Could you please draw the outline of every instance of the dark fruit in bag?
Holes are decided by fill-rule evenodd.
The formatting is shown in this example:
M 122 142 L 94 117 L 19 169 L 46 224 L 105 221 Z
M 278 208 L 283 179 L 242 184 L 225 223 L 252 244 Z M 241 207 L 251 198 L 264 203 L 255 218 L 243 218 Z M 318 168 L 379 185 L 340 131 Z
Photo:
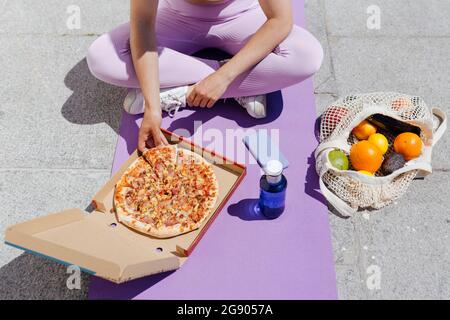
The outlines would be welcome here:
M 369 121 L 378 127 L 382 129 L 390 132 L 396 135 L 400 134 L 404 132 L 411 132 L 420 135 L 420 128 L 409 124 L 381 114 L 374 114 L 368 118 Z
M 401 154 L 395 153 L 391 153 L 391 154 L 387 156 L 383 163 L 382 168 L 382 170 L 385 175 L 389 175 L 396 171 L 404 166 L 406 162 L 404 158 Z

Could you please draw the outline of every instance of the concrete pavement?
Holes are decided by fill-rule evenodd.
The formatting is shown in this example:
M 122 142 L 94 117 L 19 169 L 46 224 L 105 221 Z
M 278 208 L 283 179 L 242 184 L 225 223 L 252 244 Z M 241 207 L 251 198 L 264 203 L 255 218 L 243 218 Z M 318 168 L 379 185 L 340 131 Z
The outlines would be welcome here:
M 438 106 L 450 113 L 450 81 L 448 53 L 450 49 L 450 31 L 445 17 L 450 14 L 450 3 L 445 1 L 407 0 L 350 1 L 346 0 L 307 0 L 308 27 L 321 41 L 325 48 L 326 58 L 322 70 L 315 76 L 315 90 L 318 114 L 338 97 L 346 94 L 379 91 L 395 91 L 422 96 L 429 106 Z M 450 299 L 450 241 L 449 236 L 450 220 L 449 177 L 450 161 L 448 157 L 450 144 L 448 133 L 437 146 L 433 158 L 434 174 L 423 181 L 414 181 L 408 193 L 395 204 L 377 212 L 368 212 L 349 219 L 342 219 L 330 213 L 339 295 L 340 299 Z M 380 13 L 380 28 L 370 29 L 373 25 L 373 19 L 368 21 L 376 11 Z

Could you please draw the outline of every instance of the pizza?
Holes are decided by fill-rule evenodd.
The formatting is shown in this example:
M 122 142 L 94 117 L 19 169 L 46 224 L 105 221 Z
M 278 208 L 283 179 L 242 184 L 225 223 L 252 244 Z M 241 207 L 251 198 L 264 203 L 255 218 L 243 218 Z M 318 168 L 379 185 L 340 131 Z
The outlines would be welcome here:
M 176 236 L 199 228 L 204 220 L 212 213 L 218 196 L 218 185 L 212 164 L 208 163 L 203 157 L 189 150 L 178 148 L 174 145 L 149 149 L 136 159 L 123 175 L 116 185 L 114 197 L 114 204 L 118 221 L 140 232 L 159 238 L 167 238 Z

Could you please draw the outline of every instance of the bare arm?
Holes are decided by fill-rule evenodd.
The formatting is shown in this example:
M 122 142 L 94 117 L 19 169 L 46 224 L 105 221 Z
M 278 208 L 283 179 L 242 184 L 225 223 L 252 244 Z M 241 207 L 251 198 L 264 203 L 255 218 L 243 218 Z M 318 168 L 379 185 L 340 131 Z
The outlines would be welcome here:
M 161 120 L 161 112 L 159 96 L 159 73 L 158 56 L 155 26 L 156 17 L 158 4 L 158 0 L 131 0 L 130 5 L 130 41 L 132 58 L 136 74 L 144 97 L 145 105 L 145 109 L 144 118 L 139 133 L 138 149 L 142 151 L 146 148 L 146 143 L 149 139 L 153 140 L 154 145 L 168 144 L 160 130 Z
M 247 71 L 257 64 L 271 53 L 276 46 L 278 45 L 288 36 L 292 29 L 293 23 L 291 0 L 259 0 L 261 6 L 267 18 L 267 20 L 250 39 L 246 45 L 227 63 L 214 73 L 199 83 L 193 88 L 188 97 L 188 103 L 193 106 L 212 107 L 217 100 L 222 96 L 229 84 L 235 80 L 239 75 Z

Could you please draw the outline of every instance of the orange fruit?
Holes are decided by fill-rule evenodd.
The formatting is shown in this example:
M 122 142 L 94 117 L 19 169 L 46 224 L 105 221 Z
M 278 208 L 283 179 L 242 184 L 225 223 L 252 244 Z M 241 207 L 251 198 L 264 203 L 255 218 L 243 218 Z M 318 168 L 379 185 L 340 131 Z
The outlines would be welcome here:
M 369 143 L 370 142 L 379 148 L 383 155 L 386 153 L 389 147 L 389 143 L 387 138 L 382 134 L 378 133 L 374 134 L 372 134 L 368 139 Z
M 368 139 L 370 135 L 374 134 L 377 132 L 377 128 L 373 124 L 366 120 L 364 120 L 357 126 L 352 130 L 352 133 L 360 140 L 364 140 Z
M 364 175 L 370 176 L 374 176 L 374 173 L 368 171 L 362 170 L 358 171 L 358 172 Z
M 379 170 L 381 166 L 383 161 L 383 157 L 381 151 L 373 144 L 365 140 L 352 145 L 350 155 L 350 160 L 353 167 L 355 169 L 358 171 L 364 170 L 369 172 L 374 173 Z
M 413 133 L 409 132 L 405 132 L 397 136 L 394 142 L 394 151 L 402 155 L 406 161 L 408 161 L 418 157 L 421 155 L 422 151 L 423 142 L 419 136 Z

